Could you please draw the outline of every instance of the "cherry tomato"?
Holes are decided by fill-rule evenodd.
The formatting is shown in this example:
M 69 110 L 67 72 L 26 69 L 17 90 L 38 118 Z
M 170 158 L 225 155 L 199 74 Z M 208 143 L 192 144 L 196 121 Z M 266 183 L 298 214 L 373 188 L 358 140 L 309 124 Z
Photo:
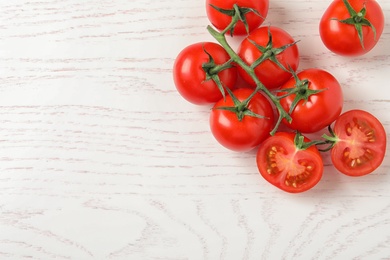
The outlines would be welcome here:
M 285 125 L 292 129 L 297 130 L 302 133 L 314 133 L 326 127 L 335 121 L 341 113 L 343 105 L 343 96 L 342 89 L 336 78 L 326 71 L 318 69 L 308 69 L 296 74 L 299 80 L 298 85 L 294 77 L 281 86 L 281 90 L 285 90 L 295 88 L 297 92 L 281 99 L 280 102 L 285 111 L 289 111 L 293 122 L 289 123 L 285 120 L 282 121 Z M 291 107 L 293 106 L 297 96 L 301 96 L 303 99 L 299 101 L 291 113 Z M 287 92 L 282 91 L 278 92 L 278 96 L 284 96 Z M 310 95 L 311 92 L 316 94 Z
M 258 0 L 254 1 L 250 0 L 206 0 L 206 9 L 207 15 L 210 21 L 218 30 L 222 31 L 230 24 L 232 20 L 232 16 L 222 13 L 213 7 L 214 6 L 222 9 L 229 10 L 233 10 L 233 6 L 235 3 L 238 7 L 245 8 L 250 8 L 255 10 L 259 13 L 249 12 L 244 15 L 246 22 L 248 26 L 249 32 L 254 30 L 262 24 L 268 13 L 269 5 L 269 0 Z M 233 31 L 233 35 L 243 35 L 247 34 L 247 32 L 244 24 L 242 21 L 238 21 Z
M 284 191 L 292 193 L 297 193 L 307 191 L 316 185 L 321 179 L 323 172 L 323 161 L 318 149 L 314 146 L 304 149 L 300 149 L 295 142 L 295 133 L 279 132 L 268 138 L 262 143 L 257 153 L 256 161 L 259 172 L 268 182 Z M 304 138 L 305 143 L 311 140 Z
M 362 110 L 351 110 L 341 115 L 336 121 L 334 127 L 334 132 L 336 139 L 336 143 L 331 151 L 331 159 L 336 169 L 342 173 L 352 176 L 360 176 L 368 174 L 372 172 L 380 166 L 384 158 L 386 149 L 386 132 L 380 121 L 371 114 Z
M 274 117 L 273 108 L 267 98 L 260 93 L 256 93 L 249 102 L 246 107 L 238 108 L 235 107 L 234 101 L 230 95 L 226 96 L 226 100 L 222 99 L 215 104 L 210 115 L 210 126 L 212 134 L 219 143 L 225 147 L 234 151 L 248 151 L 253 149 L 259 145 L 265 138 L 267 138 L 274 125 Z M 233 91 L 234 96 L 241 102 L 248 98 L 253 93 L 253 89 L 241 88 Z M 261 118 L 248 114 L 253 113 L 254 113 L 263 117 Z M 234 112 L 225 108 L 235 108 Z
M 348 2 L 353 9 L 358 15 L 356 16 L 355 20 L 363 20 L 365 24 L 367 19 L 375 29 L 376 33 L 374 31 L 370 26 L 362 25 L 362 43 L 359 37 L 358 31 L 353 24 L 349 24 L 341 21 L 347 21 L 351 16 L 343 0 L 334 0 L 326 10 L 321 19 L 319 29 L 321 38 L 324 44 L 328 49 L 337 54 L 347 56 L 355 56 L 362 55 L 370 51 L 377 43 L 383 31 L 384 25 L 384 14 L 378 2 L 374 0 L 348 0 Z
M 216 102 L 222 98 L 222 93 L 214 81 L 206 78 L 206 72 L 201 65 L 210 62 L 210 54 L 215 64 L 221 65 L 230 60 L 230 57 L 223 47 L 215 43 L 209 42 L 205 42 L 203 43 L 196 43 L 188 46 L 180 52 L 175 61 L 173 69 L 174 83 L 179 93 L 188 101 L 194 104 L 200 105 L 211 104 Z M 235 85 L 237 77 L 237 71 L 235 67 L 232 67 L 221 71 L 217 74 L 223 86 L 233 89 Z
M 295 71 L 297 70 L 299 63 L 299 52 L 294 40 L 287 32 L 277 27 L 272 26 L 268 27 L 261 27 L 250 33 L 248 37 L 243 40 L 238 49 L 237 54 L 249 65 L 251 65 L 261 57 L 268 57 L 255 67 L 255 73 L 259 80 L 269 89 L 274 89 L 279 87 L 291 77 L 291 69 Z M 255 87 L 255 83 L 248 73 L 240 67 L 238 69 L 240 76 L 252 86 Z M 280 49 L 289 45 L 294 44 L 280 52 Z M 255 44 L 256 44 L 266 49 L 260 50 Z M 270 43 L 270 34 L 273 40 Z

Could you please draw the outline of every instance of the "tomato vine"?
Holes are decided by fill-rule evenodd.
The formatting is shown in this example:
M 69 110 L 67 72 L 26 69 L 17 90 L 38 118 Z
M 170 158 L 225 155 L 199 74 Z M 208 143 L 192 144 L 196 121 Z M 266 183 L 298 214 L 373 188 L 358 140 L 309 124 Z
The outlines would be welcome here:
M 262 91 L 273 103 L 278 111 L 279 117 L 274 127 L 270 133 L 271 135 L 275 134 L 279 126 L 283 119 L 285 119 L 289 122 L 291 122 L 291 117 L 288 112 L 285 111 L 281 105 L 278 97 L 265 87 L 255 74 L 254 67 L 246 64 L 233 49 L 228 42 L 226 36 L 226 32 L 233 28 L 238 19 L 233 17 L 232 21 L 227 28 L 221 32 L 216 31 L 214 28 L 209 25 L 207 29 L 212 36 L 218 41 L 230 56 L 233 62 L 245 70 L 252 78 L 256 85 L 254 92 Z M 238 17 L 238 14 L 234 15 Z
M 219 44 L 208 42 L 202 44 L 201 54 L 199 44 L 192 45 L 184 54 L 180 54 L 174 67 L 174 77 L 176 86 L 182 96 L 195 104 L 213 104 L 210 115 L 210 129 L 215 138 L 220 144 L 233 151 L 248 151 L 258 147 L 256 159 L 260 174 L 270 183 L 285 191 L 293 193 L 306 191 L 316 185 L 321 178 L 324 166 L 320 152 L 329 152 L 334 166 L 339 172 L 352 176 L 360 176 L 371 173 L 381 165 L 386 149 L 386 132 L 379 120 L 368 112 L 354 109 L 341 114 L 344 100 L 341 86 L 335 77 L 328 72 L 320 69 L 311 68 L 297 72 L 299 58 L 296 40 L 281 29 L 272 26 L 255 28 L 259 22 L 253 23 L 246 17 L 261 16 L 260 22 L 266 18 L 259 13 L 266 14 L 268 10 L 268 0 L 260 2 L 245 1 L 249 6 L 238 6 L 236 1 L 226 0 L 219 3 L 232 8 L 223 8 L 213 4 L 220 0 L 206 0 L 209 5 L 207 11 L 210 19 L 211 10 L 221 13 L 211 20 L 214 26 L 208 25 L 206 29 Z M 323 40 L 327 38 L 325 23 L 335 22 L 353 27 L 357 32 L 359 40 L 350 41 L 351 46 L 342 46 L 342 50 L 330 49 L 336 53 L 351 55 L 365 54 L 376 44 L 370 40 L 370 46 L 364 45 L 367 37 L 363 38 L 362 27 L 368 28 L 376 41 L 383 29 L 383 21 L 380 8 L 374 1 L 366 0 L 359 12 L 354 9 L 362 0 L 338 0 L 333 2 L 321 20 L 320 35 Z M 242 34 L 243 28 L 247 35 L 237 52 L 230 45 L 227 37 Z M 333 7 L 343 4 L 349 18 L 340 19 L 330 16 Z M 327 127 L 329 132 L 317 140 L 309 140 L 303 133 L 318 133 Z M 236 79 L 239 74 L 249 87 L 235 89 Z M 272 80 L 279 80 L 277 84 L 271 85 L 261 72 L 273 76 Z M 378 15 L 379 19 L 371 22 L 370 10 Z M 280 124 L 285 124 L 291 131 L 280 131 Z M 240 24 L 240 33 L 234 31 Z M 344 29 L 352 33 L 350 27 Z M 330 42 L 323 42 L 328 47 Z M 219 22 L 217 27 L 213 22 Z M 273 39 L 278 38 L 277 44 Z

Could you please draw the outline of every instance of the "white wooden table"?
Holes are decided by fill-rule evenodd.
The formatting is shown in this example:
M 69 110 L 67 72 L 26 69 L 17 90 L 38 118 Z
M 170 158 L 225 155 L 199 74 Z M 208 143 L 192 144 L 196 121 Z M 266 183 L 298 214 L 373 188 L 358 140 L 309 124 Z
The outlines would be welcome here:
M 116 0 L 71 0 L 11 1 L 1 0 L 0 5 L 0 259 L 272 259 L 390 259 L 390 153 L 376 173 L 360 178 L 351 178 L 338 173 L 331 166 L 329 157 L 324 157 L 326 165 L 323 179 L 312 191 L 295 195 L 284 193 L 271 186 L 258 174 L 254 158 L 256 152 L 238 153 L 229 151 L 218 145 L 211 135 L 208 124 L 209 107 L 200 107 L 189 104 L 177 94 L 172 78 L 172 64 L 180 50 L 193 42 L 214 41 L 205 28 L 209 24 L 202 0 Z M 299 69 L 318 67 L 331 72 L 343 84 L 345 99 L 344 111 L 354 108 L 365 109 L 378 117 L 390 134 L 390 1 L 380 0 L 386 19 L 385 30 L 379 43 L 369 54 L 359 58 L 345 58 L 333 55 L 322 45 L 318 31 L 318 21 L 330 1 L 314 0 L 271 0 L 267 23 L 283 28 L 300 41 L 301 61 Z

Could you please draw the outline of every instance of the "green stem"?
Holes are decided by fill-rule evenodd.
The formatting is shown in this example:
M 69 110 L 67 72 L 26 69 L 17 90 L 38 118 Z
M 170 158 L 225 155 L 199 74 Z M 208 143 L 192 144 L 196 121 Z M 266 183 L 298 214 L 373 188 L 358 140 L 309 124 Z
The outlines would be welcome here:
M 223 32 L 218 32 L 210 26 L 207 27 L 207 29 L 212 36 L 221 44 L 234 62 L 239 65 L 242 69 L 246 71 L 254 81 L 257 87 L 256 86 L 255 92 L 261 91 L 272 101 L 279 113 L 279 117 L 276 124 L 274 128 L 270 133 L 271 135 L 275 134 L 282 120 L 285 119 L 290 122 L 292 120 L 290 115 L 285 111 L 280 103 L 280 99 L 276 96 L 263 85 L 256 75 L 254 69 L 246 64 L 232 48 L 227 41 L 225 34 L 230 28 L 234 26 L 235 22 L 232 21 L 236 20 L 233 18 L 231 23 Z
M 233 59 L 231 59 L 226 62 L 222 64 L 218 65 L 215 66 L 211 68 L 208 72 L 210 75 L 215 75 L 224 70 L 232 67 L 232 65 Z
M 222 35 L 225 35 L 229 30 L 233 29 L 236 24 L 239 20 L 239 16 L 238 15 L 234 15 L 232 18 L 232 20 L 228 26 L 222 31 L 221 32 Z M 236 11 L 237 13 L 238 8 L 239 7 L 235 4 L 234 3 L 234 8 Z
M 300 150 L 305 150 L 312 146 L 318 146 L 329 145 L 325 148 L 319 148 L 317 149 L 321 152 L 326 152 L 332 149 L 337 142 L 338 140 L 330 126 L 328 126 L 328 130 L 329 130 L 331 137 L 326 134 L 322 135 L 323 140 L 315 140 L 307 142 L 304 141 L 304 137 L 300 132 L 296 132 L 296 135 L 294 139 L 295 146 Z

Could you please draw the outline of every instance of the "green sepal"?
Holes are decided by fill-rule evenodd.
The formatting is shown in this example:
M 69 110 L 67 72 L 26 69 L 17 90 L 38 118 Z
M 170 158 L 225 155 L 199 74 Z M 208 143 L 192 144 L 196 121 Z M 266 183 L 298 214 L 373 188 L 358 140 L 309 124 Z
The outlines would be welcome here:
M 232 17 L 235 15 L 235 10 L 233 9 L 224 9 L 216 6 L 212 4 L 210 4 L 211 7 L 215 9 L 219 12 Z
M 376 29 L 371 23 L 368 19 L 365 18 L 366 13 L 367 11 L 365 7 L 365 6 L 358 12 L 355 11 L 348 1 L 349 0 L 342 0 L 344 4 L 347 9 L 350 16 L 349 18 L 342 20 L 338 20 L 339 22 L 350 25 L 354 25 L 355 28 L 358 34 L 359 40 L 362 47 L 364 50 L 363 28 L 363 26 L 367 26 L 371 28 L 373 30 L 374 36 L 374 40 L 376 40 Z M 336 20 L 338 19 L 333 18 Z
M 295 94 L 295 96 L 288 113 L 291 115 L 294 110 L 300 101 L 303 100 L 304 104 L 308 101 L 310 96 L 317 94 L 326 90 L 328 88 L 316 90 L 309 89 L 310 81 L 307 79 L 302 79 L 304 80 L 299 79 L 299 78 L 295 72 L 295 71 L 290 68 L 290 71 L 293 76 L 296 83 L 295 82 L 295 87 L 290 89 L 283 89 L 279 91 L 288 92 L 284 95 L 279 97 L 279 99 L 281 99 L 293 94 Z
M 207 52 L 203 46 L 203 48 L 204 52 L 208 55 L 209 59 L 209 61 L 205 63 L 202 64 L 202 68 L 205 72 L 206 76 L 204 81 L 212 80 L 215 82 L 218 88 L 222 95 L 224 100 L 226 99 L 225 90 L 220 79 L 218 75 L 219 72 L 225 69 L 233 67 L 232 66 L 230 59 L 227 63 L 221 65 L 217 65 L 214 60 L 210 53 Z
M 236 15 L 237 19 L 236 21 L 240 21 L 244 24 L 247 34 L 249 34 L 249 26 L 245 15 L 248 13 L 252 12 L 261 17 L 263 17 L 261 15 L 256 9 L 244 7 L 240 7 L 236 4 L 233 5 L 233 9 L 224 9 L 211 4 L 210 5 L 211 7 L 215 9 L 221 13 L 232 17 L 232 21 Z M 230 31 L 230 35 L 233 36 L 233 34 L 236 24 L 234 24 Z
M 232 91 L 228 88 L 226 88 L 226 90 L 231 97 L 233 102 L 234 106 L 228 107 L 229 106 L 224 106 L 213 108 L 216 109 L 225 110 L 230 112 L 235 113 L 239 121 L 242 121 L 245 116 L 249 116 L 259 118 L 268 118 L 266 117 L 255 113 L 248 108 L 248 105 L 250 101 L 257 92 L 256 90 L 248 97 L 243 101 L 238 100 L 237 98 Z
M 287 72 L 289 72 L 289 70 L 283 66 L 279 60 L 277 59 L 277 55 L 281 54 L 284 51 L 288 48 L 296 44 L 298 41 L 288 44 L 278 48 L 273 48 L 272 35 L 270 31 L 270 29 L 268 29 L 268 35 L 269 39 L 266 46 L 265 47 L 258 44 L 252 40 L 248 38 L 248 41 L 254 45 L 262 54 L 258 59 L 253 62 L 251 66 L 253 69 L 255 68 L 266 60 L 270 60 L 283 70 Z

